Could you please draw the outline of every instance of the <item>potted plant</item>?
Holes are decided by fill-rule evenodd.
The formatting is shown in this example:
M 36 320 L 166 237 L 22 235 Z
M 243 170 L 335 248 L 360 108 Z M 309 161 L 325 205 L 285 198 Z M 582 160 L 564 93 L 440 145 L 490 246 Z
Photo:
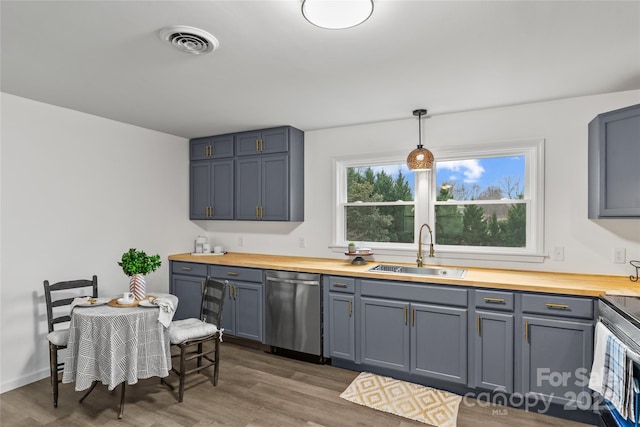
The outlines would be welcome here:
M 123 253 L 121 260 L 118 265 L 122 267 L 124 273 L 130 277 L 129 291 L 134 294 L 136 300 L 141 300 L 145 298 L 146 288 L 145 280 L 144 276 L 158 269 L 161 265 L 160 255 L 148 255 L 143 251 L 139 251 L 132 247 L 128 252 Z

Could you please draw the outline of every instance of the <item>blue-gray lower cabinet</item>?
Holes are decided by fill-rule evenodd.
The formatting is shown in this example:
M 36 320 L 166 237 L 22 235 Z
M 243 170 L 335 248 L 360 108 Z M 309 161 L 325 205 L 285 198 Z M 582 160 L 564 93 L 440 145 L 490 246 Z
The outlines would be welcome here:
M 562 405 L 583 407 L 584 403 L 589 404 L 591 393 L 588 388 L 589 372 L 592 364 L 594 327 L 592 321 L 582 321 L 557 318 L 545 318 L 534 316 L 522 316 L 523 330 L 520 335 L 523 355 L 522 382 L 524 394 L 534 393 L 540 397 Z
M 329 292 L 329 325 L 330 331 L 328 339 L 330 352 L 329 357 L 335 357 L 354 362 L 355 360 L 355 320 L 353 308 L 354 308 L 354 295 L 336 292 Z
M 361 357 L 361 363 L 404 372 L 410 372 L 410 332 L 408 322 L 409 303 L 383 299 L 360 297 L 360 304 L 361 328 L 359 341 Z
M 411 315 L 411 374 L 467 385 L 467 308 L 462 308 L 410 303 Z
M 263 288 L 261 284 L 238 282 L 232 282 L 229 287 L 232 297 L 226 297 L 224 311 L 228 310 L 228 316 L 223 316 L 222 326 L 225 328 L 225 333 L 239 337 L 263 342 Z
M 475 312 L 476 326 L 474 333 L 474 349 L 473 360 L 475 375 L 475 386 L 489 390 L 499 390 L 512 394 L 514 390 L 514 314 L 479 310 Z
M 202 298 L 202 288 L 205 278 L 196 276 L 181 275 L 173 274 L 171 281 L 171 293 L 178 297 L 178 306 L 175 311 L 173 319 L 178 320 L 189 318 L 200 318 L 200 313 Z

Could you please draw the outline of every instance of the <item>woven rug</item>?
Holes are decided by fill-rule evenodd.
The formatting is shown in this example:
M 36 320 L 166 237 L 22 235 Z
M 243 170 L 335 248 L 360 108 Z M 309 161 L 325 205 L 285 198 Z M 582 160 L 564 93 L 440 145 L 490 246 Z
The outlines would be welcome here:
M 350 384 L 340 397 L 351 402 L 404 417 L 413 420 L 439 427 L 455 427 L 458 410 L 462 397 L 448 392 L 373 374 L 364 371 Z

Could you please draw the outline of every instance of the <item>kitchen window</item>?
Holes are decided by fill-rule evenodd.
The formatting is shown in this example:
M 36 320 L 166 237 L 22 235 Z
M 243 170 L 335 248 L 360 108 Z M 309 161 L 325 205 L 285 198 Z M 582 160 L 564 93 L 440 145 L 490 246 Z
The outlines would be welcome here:
M 352 241 L 360 245 L 391 253 L 407 251 L 415 252 L 417 243 L 417 231 L 421 224 L 428 223 L 432 228 L 437 257 L 446 258 L 493 259 L 541 262 L 543 227 L 543 153 L 544 143 L 541 139 L 463 147 L 453 147 L 437 150 L 434 170 L 423 172 L 408 171 L 402 154 L 353 159 L 335 159 L 336 184 L 335 247 L 339 250 Z

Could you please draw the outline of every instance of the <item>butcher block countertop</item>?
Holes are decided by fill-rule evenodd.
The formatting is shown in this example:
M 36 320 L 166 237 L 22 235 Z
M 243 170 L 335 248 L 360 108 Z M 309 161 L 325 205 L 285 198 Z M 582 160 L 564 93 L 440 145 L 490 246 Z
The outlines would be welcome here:
M 169 256 L 169 260 L 231 266 L 315 273 L 403 281 L 408 282 L 444 284 L 538 292 L 588 296 L 599 296 L 605 294 L 635 296 L 640 296 L 640 282 L 631 282 L 628 276 L 613 276 L 526 271 L 497 269 L 469 268 L 465 267 L 468 271 L 463 279 L 391 273 L 369 272 L 367 270 L 378 264 L 410 265 L 414 264 L 371 261 L 364 265 L 352 265 L 349 259 L 338 259 L 240 253 L 233 252 L 220 256 L 209 255 L 175 254 Z M 431 266 L 425 263 L 425 267 Z

